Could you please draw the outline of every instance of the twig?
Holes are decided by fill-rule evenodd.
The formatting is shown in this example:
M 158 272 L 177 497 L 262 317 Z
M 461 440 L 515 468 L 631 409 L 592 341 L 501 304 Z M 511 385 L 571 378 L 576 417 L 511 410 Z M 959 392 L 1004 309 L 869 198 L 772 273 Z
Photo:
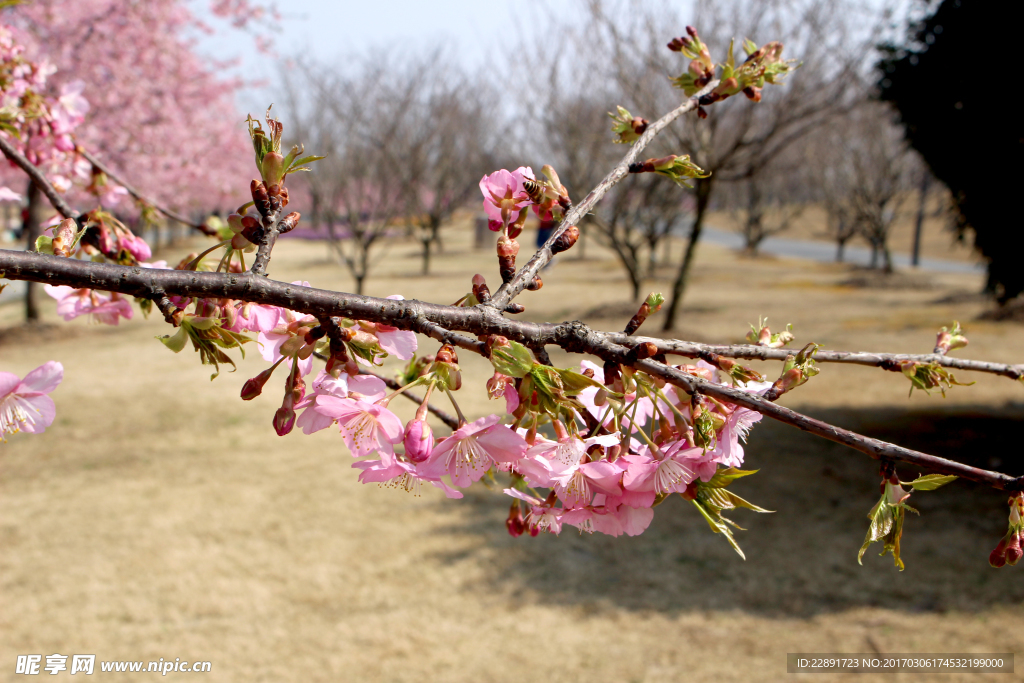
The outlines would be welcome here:
M 501 286 L 488 303 L 484 305 L 503 310 L 537 275 L 553 256 L 551 247 L 562 233 L 570 226 L 576 225 L 607 192 L 627 175 L 630 164 L 636 162 L 640 154 L 659 132 L 680 116 L 697 108 L 701 97 L 718 86 L 720 80 L 716 79 L 710 82 L 701 90 L 686 100 L 683 104 L 648 126 L 647 130 L 632 146 L 624 158 L 586 197 L 583 201 L 575 205 L 565 216 L 562 222 L 552 233 L 544 244 L 510 282 Z
M 265 277 L 271 256 L 271 253 L 275 245 L 279 232 L 280 216 L 281 212 L 280 210 L 263 217 L 263 223 L 266 229 L 259 245 L 257 253 L 250 271 L 253 274 Z
M 54 209 L 64 217 L 78 219 L 81 214 L 73 209 L 60 195 L 41 171 L 13 146 L 6 137 L 0 134 L 0 149 L 8 159 L 25 171 L 35 184 L 49 200 Z
M 556 345 L 571 353 L 585 353 L 633 366 L 676 385 L 739 405 L 857 450 L 876 458 L 888 458 L 1012 491 L 1024 488 L 1024 478 L 983 470 L 867 437 L 801 414 L 735 388 L 710 383 L 652 359 L 630 359 L 630 348 L 611 342 L 615 335 L 597 332 L 580 322 L 550 324 L 506 319 L 489 306 L 457 307 L 410 300 L 391 300 L 322 290 L 283 283 L 249 273 L 241 274 L 148 269 L 98 263 L 27 252 L 0 250 L 0 272 L 7 278 L 113 291 L 136 296 L 151 296 L 158 290 L 175 296 L 228 298 L 286 308 L 322 319 L 339 316 L 382 323 L 409 330 L 423 330 L 424 321 L 445 331 L 460 330 L 479 335 L 498 334 L 530 346 Z
M 845 363 L 886 369 L 892 371 L 900 371 L 900 363 L 907 361 L 926 363 L 936 363 L 941 366 L 961 370 L 989 373 L 1018 380 L 1024 377 L 1024 364 L 1008 364 L 957 358 L 935 354 L 895 354 L 889 353 L 836 351 L 819 349 L 814 355 L 814 359 L 819 362 Z M 754 360 L 785 360 L 787 355 L 796 355 L 800 350 L 750 345 L 714 345 L 678 340 L 670 340 L 648 337 L 631 337 L 617 333 L 602 333 L 605 339 L 614 343 L 630 346 L 640 343 L 653 342 L 661 353 L 673 354 L 690 358 L 700 358 L 703 353 L 713 353 L 730 358 Z
M 114 173 L 103 163 L 93 155 L 77 145 L 76 152 L 114 181 L 124 188 L 137 200 L 152 207 L 167 217 L 209 236 L 216 236 L 217 232 L 205 224 L 197 224 L 182 215 L 167 208 L 147 197 Z

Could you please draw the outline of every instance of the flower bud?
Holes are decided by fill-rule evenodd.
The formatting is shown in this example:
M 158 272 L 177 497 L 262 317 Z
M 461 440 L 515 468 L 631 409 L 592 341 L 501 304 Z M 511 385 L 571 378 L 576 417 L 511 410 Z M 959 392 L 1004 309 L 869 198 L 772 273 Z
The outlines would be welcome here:
M 278 185 L 282 182 L 284 174 L 284 156 L 278 152 L 270 152 L 264 155 L 261 167 L 261 175 L 266 186 Z
M 291 212 L 282 219 L 279 224 L 279 234 L 284 234 L 290 231 L 296 227 L 301 216 L 300 212 Z
M 284 436 L 292 431 L 296 418 L 296 414 L 293 408 L 289 405 L 283 405 L 276 412 L 273 420 L 273 424 L 276 432 L 279 436 Z
M 261 180 L 253 179 L 251 182 L 251 193 L 255 207 L 260 214 L 264 216 L 268 215 L 272 212 L 270 198 L 265 185 Z
M 569 225 L 558 237 L 551 246 L 552 255 L 557 254 L 568 250 L 575 244 L 579 237 L 579 229 L 574 225 Z
M 1006 546 L 1006 551 L 1005 555 L 1007 564 L 1014 567 L 1024 554 L 1021 547 L 1021 537 L 1019 533 L 1011 534 L 1009 541 Z
M 418 463 L 427 460 L 434 448 L 434 440 L 430 426 L 424 419 L 413 419 L 407 424 L 404 435 L 405 455 L 410 461 Z
M 241 391 L 241 398 L 248 401 L 260 395 L 264 386 L 271 376 L 279 363 L 274 364 L 274 365 L 258 374 L 257 376 L 246 381 Z
M 526 528 L 526 524 L 521 511 L 520 505 L 518 500 L 514 500 L 511 506 L 508 518 L 506 520 L 506 526 L 510 535 L 517 538 L 522 535 Z M 532 530 L 530 535 L 535 535 Z
M 53 253 L 58 256 L 70 257 L 71 253 L 71 249 L 77 230 L 77 224 L 73 218 L 68 218 L 61 221 L 55 231 L 55 235 L 52 242 Z
M 992 567 L 997 568 L 1003 567 L 1007 562 L 1007 541 L 1004 537 L 999 543 L 994 550 L 990 553 L 989 562 Z

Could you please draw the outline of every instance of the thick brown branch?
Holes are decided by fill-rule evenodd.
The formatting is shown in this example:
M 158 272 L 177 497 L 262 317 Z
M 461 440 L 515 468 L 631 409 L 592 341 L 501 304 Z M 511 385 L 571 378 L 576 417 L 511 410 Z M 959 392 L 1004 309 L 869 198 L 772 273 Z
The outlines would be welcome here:
M 177 296 L 227 298 L 282 307 L 322 319 L 340 316 L 387 324 L 406 330 L 423 331 L 424 321 L 443 330 L 435 333 L 452 335 L 448 330 L 460 330 L 479 335 L 498 334 L 531 346 L 556 345 L 572 353 L 585 353 L 633 366 L 691 391 L 696 389 L 706 395 L 740 405 L 877 458 L 886 458 L 984 483 L 1002 490 L 1020 490 L 1024 479 L 972 467 L 860 435 L 801 414 L 735 388 L 708 383 L 653 359 L 631 359 L 630 348 L 610 341 L 617 335 L 595 332 L 581 322 L 556 324 L 509 320 L 487 305 L 468 308 L 441 305 L 413 300 L 393 300 L 347 294 L 282 283 L 249 273 L 241 274 L 148 269 L 90 262 L 26 252 L 0 250 L 0 271 L 6 278 L 115 291 L 135 296 L 153 296 L 159 292 Z
M 14 147 L 8 139 L 0 134 L 0 149 L 9 160 L 21 168 L 32 180 L 48 199 L 55 210 L 65 218 L 78 218 L 80 213 L 71 208 L 55 189 L 42 172 Z
M 715 79 L 687 100 L 679 107 L 649 125 L 645 132 L 632 146 L 624 158 L 586 197 L 583 201 L 575 205 L 565 216 L 563 221 L 552 233 L 545 243 L 511 281 L 502 285 L 486 305 L 501 310 L 527 286 L 553 257 L 551 247 L 562 233 L 570 226 L 575 226 L 607 192 L 627 175 L 630 164 L 636 162 L 640 154 L 659 132 L 680 116 L 696 109 L 700 98 L 718 86 L 719 80 Z
M 204 224 L 195 223 L 189 219 L 161 205 L 147 197 L 114 173 L 103 163 L 93 155 L 79 146 L 75 151 L 115 182 L 122 186 L 137 200 L 152 207 L 165 216 L 209 236 L 217 236 L 216 231 Z

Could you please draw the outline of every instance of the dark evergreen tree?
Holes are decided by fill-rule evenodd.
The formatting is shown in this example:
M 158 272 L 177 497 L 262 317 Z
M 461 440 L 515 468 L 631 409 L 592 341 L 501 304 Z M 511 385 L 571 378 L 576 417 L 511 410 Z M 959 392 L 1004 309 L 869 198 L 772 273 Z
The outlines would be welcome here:
M 1014 92 L 1019 92 L 1019 55 L 1013 46 L 1016 29 L 1021 26 L 1021 5 L 1015 2 L 987 2 L 980 0 L 943 0 L 929 15 L 909 27 L 905 45 L 884 45 L 880 68 L 880 97 L 898 108 L 910 144 L 924 157 L 934 175 L 948 186 L 953 195 L 961 237 L 973 233 L 974 243 L 988 261 L 988 288 L 1002 304 L 1024 291 L 1024 264 L 1017 263 L 1024 251 L 1024 226 L 1013 198 L 1020 176 L 1022 116 L 1018 105 L 1013 105 Z

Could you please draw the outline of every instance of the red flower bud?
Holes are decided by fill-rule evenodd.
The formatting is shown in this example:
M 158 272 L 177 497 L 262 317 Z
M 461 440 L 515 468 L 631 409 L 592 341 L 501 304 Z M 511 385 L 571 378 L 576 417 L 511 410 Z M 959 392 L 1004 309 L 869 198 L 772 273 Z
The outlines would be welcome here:
M 521 512 L 519 501 L 515 500 L 511 506 L 509 515 L 506 521 L 506 526 L 510 535 L 514 537 L 520 537 L 526 528 L 525 521 Z M 535 536 L 533 529 L 531 529 L 531 535 Z
M 279 436 L 284 436 L 292 431 L 296 418 L 296 413 L 292 407 L 284 405 L 276 411 L 273 421 L 274 428 Z
M 1002 567 L 1007 563 L 1006 553 L 1007 540 L 1004 538 L 999 543 L 990 555 L 989 559 L 990 565 L 996 568 Z
M 579 237 L 579 230 L 575 225 L 571 225 L 563 231 L 553 243 L 551 249 L 553 255 L 566 251 L 575 244 Z
M 279 234 L 284 234 L 290 231 L 296 227 L 301 216 L 300 212 L 291 212 L 282 219 L 279 224 Z

